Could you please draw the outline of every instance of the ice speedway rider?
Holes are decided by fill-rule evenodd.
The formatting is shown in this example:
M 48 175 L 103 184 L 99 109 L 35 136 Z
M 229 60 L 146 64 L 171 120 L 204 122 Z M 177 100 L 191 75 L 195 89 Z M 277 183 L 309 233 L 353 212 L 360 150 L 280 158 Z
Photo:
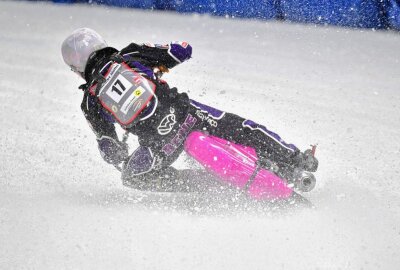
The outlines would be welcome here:
M 105 40 L 93 30 L 88 28 L 81 28 L 76 30 L 63 41 L 61 50 L 64 61 L 73 71 L 81 76 L 87 82 L 79 87 L 83 92 L 82 110 L 89 124 L 96 136 L 101 155 L 106 162 L 122 168 L 122 179 L 124 184 L 139 189 L 148 189 L 149 179 L 168 177 L 171 180 L 178 171 L 170 166 L 183 151 L 183 143 L 190 132 L 197 130 L 245 146 L 249 146 L 255 149 L 260 160 L 269 160 L 275 163 L 281 168 L 299 168 L 309 171 L 316 171 L 319 163 L 308 150 L 303 153 L 294 145 L 286 143 L 275 133 L 270 131 L 264 126 L 230 113 L 222 111 L 188 98 L 187 93 L 179 93 L 177 88 L 169 86 L 159 75 L 191 58 L 192 46 L 185 42 L 172 42 L 165 45 L 132 43 L 120 50 L 108 46 Z M 119 84 L 110 86 L 109 95 L 101 97 L 99 93 L 107 76 L 112 76 L 113 69 L 118 68 L 129 68 L 142 76 L 136 78 L 141 83 L 153 88 L 154 93 L 149 95 L 138 104 L 130 108 L 130 119 L 123 119 L 124 116 L 115 109 L 115 104 L 126 98 L 123 92 L 126 88 L 122 77 Z M 120 124 L 126 131 L 137 136 L 140 146 L 129 156 L 126 143 L 118 139 L 114 124 Z M 145 92 L 137 95 L 145 95 Z

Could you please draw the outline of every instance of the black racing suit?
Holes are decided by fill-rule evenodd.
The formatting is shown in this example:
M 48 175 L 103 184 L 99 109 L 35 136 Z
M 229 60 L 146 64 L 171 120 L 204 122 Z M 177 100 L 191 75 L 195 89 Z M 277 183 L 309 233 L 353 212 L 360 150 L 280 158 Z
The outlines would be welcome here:
M 116 154 L 113 148 L 102 146 L 102 138 L 111 138 L 118 142 L 118 138 L 114 127 L 115 121 L 99 102 L 97 97 L 90 94 L 88 89 L 98 82 L 99 75 L 103 75 L 107 68 L 114 60 L 116 55 L 120 56 L 134 70 L 156 84 L 155 95 L 145 110 L 140 113 L 140 120 L 132 127 L 128 128 L 129 133 L 136 135 L 140 146 L 129 156 L 123 155 L 109 163 L 123 163 L 122 177 L 125 184 L 141 189 L 149 188 L 145 184 L 152 178 L 175 173 L 170 167 L 182 152 L 184 140 L 191 131 L 199 130 L 241 145 L 253 147 L 261 159 L 267 159 L 280 164 L 293 164 L 300 152 L 294 145 L 285 143 L 278 135 L 250 120 L 242 118 L 234 114 L 224 112 L 190 99 L 186 93 L 179 93 L 175 87 L 171 88 L 167 83 L 157 78 L 152 71 L 156 68 L 169 69 L 191 57 L 191 47 L 186 43 L 172 43 L 168 45 L 137 44 L 133 43 L 120 51 L 110 47 L 97 51 L 90 56 L 84 74 L 87 83 L 80 87 L 85 91 L 81 107 L 87 120 L 97 136 L 101 153 L 105 160 L 110 161 L 107 157 Z

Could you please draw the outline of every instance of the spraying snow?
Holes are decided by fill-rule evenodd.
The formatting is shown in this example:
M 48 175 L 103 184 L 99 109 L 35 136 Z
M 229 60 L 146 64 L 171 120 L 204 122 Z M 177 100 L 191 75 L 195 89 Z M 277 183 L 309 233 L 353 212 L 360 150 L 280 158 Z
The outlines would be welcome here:
M 396 269 L 400 264 L 400 141 L 400 78 L 399 73 L 400 37 L 397 33 L 246 20 L 234 20 L 204 16 L 76 5 L 72 6 L 25 2 L 1 2 L 0 63 L 1 128 L 0 135 L 0 269 L 9 269 L 340 269 Z M 312 143 L 319 143 L 317 153 L 320 163 L 315 190 L 305 196 L 317 207 L 278 211 L 253 205 L 232 191 L 217 192 L 221 187 L 212 187 L 207 193 L 156 193 L 135 191 L 121 186 L 119 173 L 111 166 L 103 162 L 97 150 L 95 139 L 80 110 L 81 92 L 76 88 L 82 81 L 64 65 L 60 53 L 61 43 L 65 36 L 81 26 L 95 29 L 114 47 L 121 48 L 131 42 L 167 42 L 173 40 L 188 40 L 194 48 L 193 59 L 172 70 L 165 78 L 172 85 L 201 101 L 255 120 L 277 132 L 286 140 L 304 149 Z M 183 158 L 178 161 L 177 167 L 188 167 L 188 162 Z

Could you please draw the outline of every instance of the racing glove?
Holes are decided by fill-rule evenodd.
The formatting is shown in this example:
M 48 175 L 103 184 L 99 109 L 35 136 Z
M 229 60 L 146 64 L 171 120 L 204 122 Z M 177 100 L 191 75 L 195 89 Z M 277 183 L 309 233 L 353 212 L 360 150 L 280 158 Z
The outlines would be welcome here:
M 128 158 L 128 146 L 126 143 L 118 141 L 111 137 L 105 136 L 103 136 L 97 139 L 98 145 L 99 150 L 102 157 L 106 162 L 113 165 L 117 165 L 119 164 L 127 158 Z
M 168 52 L 171 57 L 178 63 L 181 63 L 191 58 L 192 53 L 192 49 L 191 45 L 186 42 L 172 42 L 169 46 L 169 50 Z

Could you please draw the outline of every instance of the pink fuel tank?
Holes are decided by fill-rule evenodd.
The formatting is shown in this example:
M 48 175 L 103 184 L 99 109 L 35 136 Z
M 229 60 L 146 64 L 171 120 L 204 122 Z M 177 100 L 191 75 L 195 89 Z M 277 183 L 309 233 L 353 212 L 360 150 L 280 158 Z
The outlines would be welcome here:
M 206 169 L 215 175 L 224 182 L 228 183 L 236 187 L 246 190 L 253 199 L 264 200 L 284 199 L 292 196 L 293 190 L 287 186 L 286 182 L 271 172 L 265 169 L 260 169 L 255 176 L 256 164 L 258 159 L 256 152 L 253 148 L 235 144 L 225 140 L 196 131 L 191 133 L 185 141 L 185 151 L 191 156 L 201 163 Z

